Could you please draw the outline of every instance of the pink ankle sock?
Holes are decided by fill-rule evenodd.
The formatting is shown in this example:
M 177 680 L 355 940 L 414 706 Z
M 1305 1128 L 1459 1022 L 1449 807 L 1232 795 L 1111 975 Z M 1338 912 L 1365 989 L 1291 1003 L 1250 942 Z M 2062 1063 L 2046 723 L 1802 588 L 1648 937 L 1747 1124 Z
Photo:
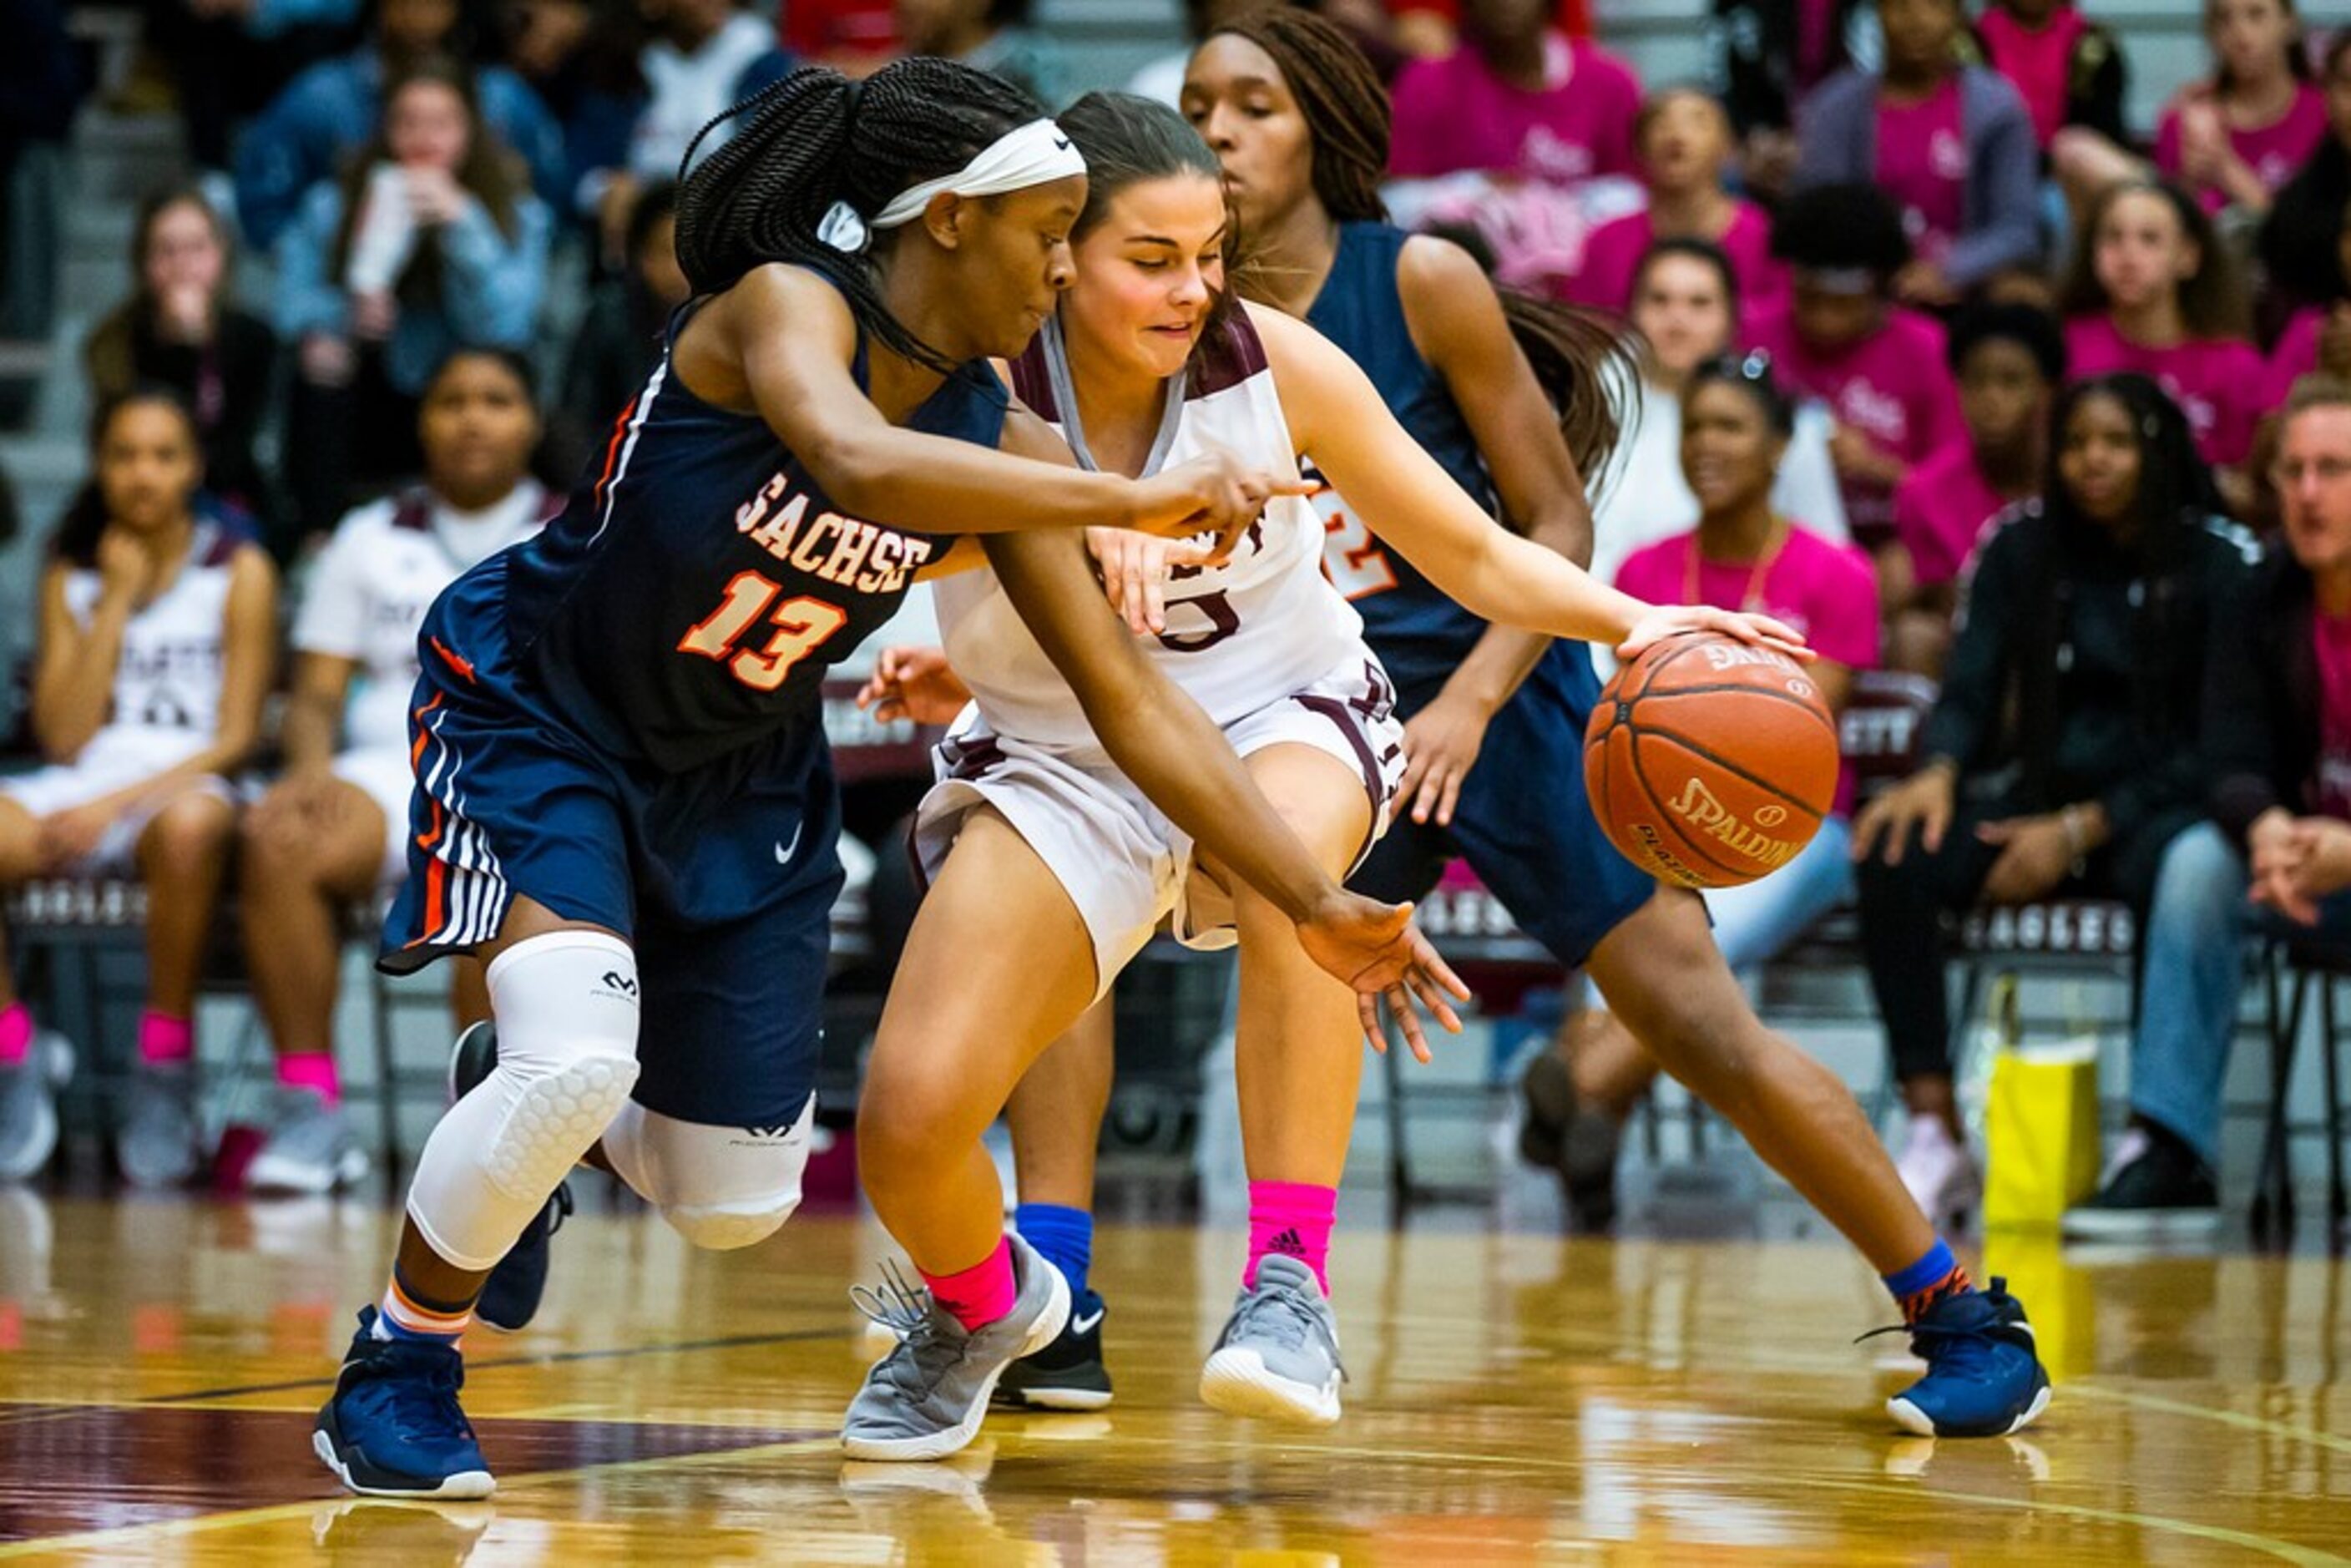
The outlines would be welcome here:
M 1336 1188 L 1319 1185 L 1251 1180 L 1249 1184 L 1249 1245 L 1242 1288 L 1253 1288 L 1259 1264 L 1265 1256 L 1275 1252 L 1299 1260 L 1311 1270 L 1319 1284 L 1328 1295 L 1327 1258 L 1335 1215 Z
M 13 1066 L 23 1061 L 27 1055 L 34 1030 L 34 1020 L 26 1006 L 19 1001 L 0 1011 L 0 1066 Z
M 172 1018 L 151 1009 L 141 1013 L 137 1036 L 139 1056 L 142 1062 L 152 1065 L 182 1062 L 193 1056 L 193 1045 L 192 1019 Z
M 1008 1316 L 1017 1304 L 1019 1294 L 1008 1237 L 982 1263 L 956 1273 L 941 1276 L 925 1272 L 921 1275 L 939 1305 L 969 1332 Z
M 277 1060 L 277 1082 L 289 1088 L 305 1090 L 317 1093 L 329 1107 L 340 1104 L 340 1082 L 334 1057 L 329 1052 L 304 1052 L 283 1055 Z

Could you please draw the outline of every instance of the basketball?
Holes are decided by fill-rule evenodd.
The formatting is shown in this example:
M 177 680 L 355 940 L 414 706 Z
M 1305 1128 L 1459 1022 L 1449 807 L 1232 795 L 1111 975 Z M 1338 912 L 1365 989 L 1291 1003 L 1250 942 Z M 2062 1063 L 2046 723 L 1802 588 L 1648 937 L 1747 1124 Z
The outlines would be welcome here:
M 1729 887 L 1757 880 L 1786 863 L 1809 842 L 1834 801 L 1840 766 L 1836 727 L 1816 685 L 1802 664 L 1787 655 L 1709 632 L 1666 638 L 1621 668 L 1604 689 L 1587 727 L 1584 760 L 1586 787 L 1595 815 L 1618 851 L 1659 879 L 1692 888 Z

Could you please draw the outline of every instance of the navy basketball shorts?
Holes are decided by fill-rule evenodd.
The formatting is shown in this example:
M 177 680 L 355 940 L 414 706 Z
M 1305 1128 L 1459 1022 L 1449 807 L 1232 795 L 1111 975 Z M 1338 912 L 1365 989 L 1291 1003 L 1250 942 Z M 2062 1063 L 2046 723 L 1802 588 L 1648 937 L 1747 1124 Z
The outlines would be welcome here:
M 455 663 L 427 646 L 411 716 L 413 790 L 407 843 L 410 874 L 387 920 L 380 967 L 399 974 L 491 940 L 518 894 L 566 918 L 613 929 L 634 946 L 643 998 L 636 1102 L 667 1117 L 710 1125 L 787 1125 L 798 1119 L 815 1088 L 832 904 L 841 886 L 838 800 L 821 730 L 813 722 L 745 758 L 730 758 L 694 773 L 672 775 L 621 761 L 594 747 L 549 710 L 543 693 L 504 665 L 503 638 L 481 626 L 450 626 L 438 609 L 426 632 L 459 655 Z
M 1435 886 L 1450 859 L 1463 858 L 1523 930 L 1569 967 L 1580 967 L 1601 939 L 1654 897 L 1658 884 L 1613 848 L 1593 816 L 1584 788 L 1582 737 L 1600 689 L 1583 644 L 1556 643 L 1489 726 L 1479 758 L 1463 784 L 1449 829 L 1413 821 L 1407 802 L 1398 800 L 1392 828 L 1348 884 L 1357 892 L 1391 902 L 1420 899 Z M 1408 716 L 1432 699 L 1448 671 L 1405 671 L 1392 659 Z

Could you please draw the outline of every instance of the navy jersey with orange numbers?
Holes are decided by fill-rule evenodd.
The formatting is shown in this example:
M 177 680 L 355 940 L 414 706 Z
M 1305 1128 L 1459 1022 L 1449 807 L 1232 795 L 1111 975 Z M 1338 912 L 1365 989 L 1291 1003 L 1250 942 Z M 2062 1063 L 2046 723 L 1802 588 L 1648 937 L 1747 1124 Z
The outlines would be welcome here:
M 821 675 L 894 612 L 918 570 L 946 548 L 941 538 L 844 516 L 759 414 L 717 409 L 684 386 L 666 354 L 614 426 L 592 482 L 577 490 L 560 519 L 507 554 L 505 635 L 515 659 L 591 741 L 672 773 L 685 772 L 772 737 L 787 726 L 819 723 Z M 904 423 L 905 428 L 992 446 L 999 441 L 1008 398 L 984 361 L 958 370 Z M 862 339 L 853 368 L 861 389 L 867 382 Z
M 1396 277 L 1406 232 L 1385 223 L 1351 222 L 1342 225 L 1334 263 L 1306 319 L 1357 363 L 1405 430 L 1471 497 L 1491 513 L 1495 508 L 1494 488 L 1474 437 L 1442 377 L 1421 357 L 1411 338 Z M 1451 669 L 1485 632 L 1487 623 L 1452 600 L 1402 557 L 1374 538 L 1343 495 L 1327 489 L 1313 499 L 1325 522 L 1325 571 L 1364 618 L 1366 638 L 1402 684 L 1420 670 Z

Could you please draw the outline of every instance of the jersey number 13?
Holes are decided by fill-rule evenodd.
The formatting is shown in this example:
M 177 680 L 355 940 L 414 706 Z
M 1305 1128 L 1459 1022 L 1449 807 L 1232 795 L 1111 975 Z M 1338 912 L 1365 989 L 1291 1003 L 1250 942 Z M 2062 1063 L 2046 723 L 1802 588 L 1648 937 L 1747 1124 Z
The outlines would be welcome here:
M 745 570 L 733 577 L 717 609 L 686 632 L 677 645 L 679 651 L 722 662 L 737 681 L 757 692 L 774 692 L 785 683 L 792 669 L 848 622 L 848 613 L 829 602 L 804 595 L 778 601 L 783 588 L 759 572 Z M 758 649 L 740 645 L 755 623 L 762 619 L 775 630 Z

